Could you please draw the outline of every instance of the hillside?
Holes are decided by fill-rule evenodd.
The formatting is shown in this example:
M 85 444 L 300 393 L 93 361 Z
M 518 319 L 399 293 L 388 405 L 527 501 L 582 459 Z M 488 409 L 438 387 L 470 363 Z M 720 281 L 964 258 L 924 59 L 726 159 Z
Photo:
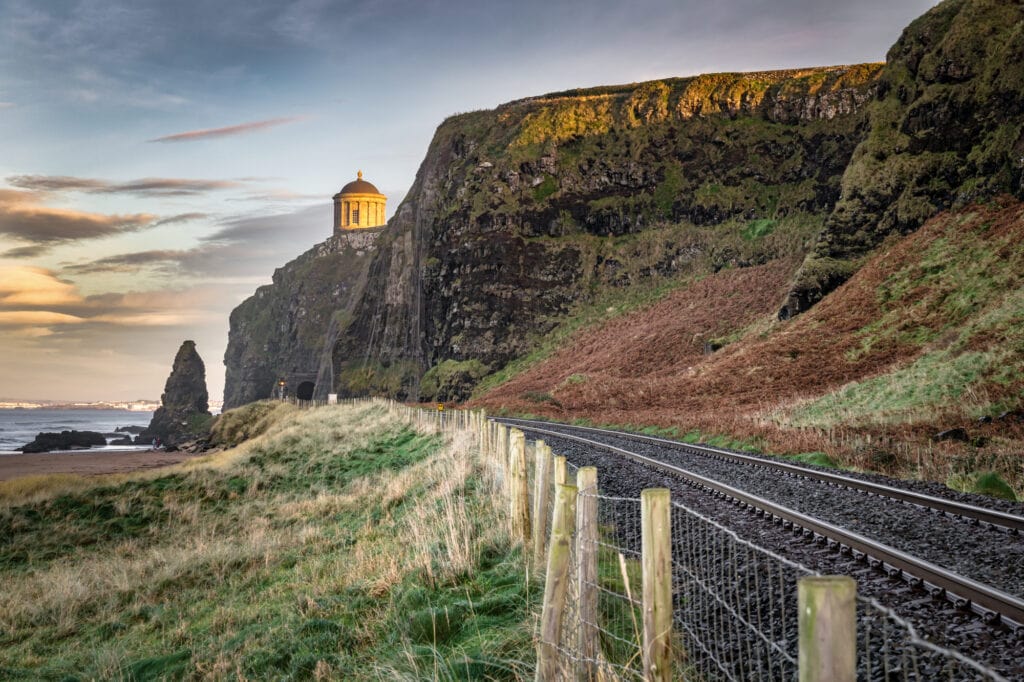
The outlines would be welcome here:
M 240 445 L 183 465 L 147 474 L 99 477 L 28 477 L 0 484 L 0 678 L 7 680 L 114 680 L 214 679 L 335 680 L 422 679 L 439 674 L 532 678 L 532 612 L 541 595 L 525 580 L 521 551 L 508 539 L 504 505 L 496 503 L 494 470 L 469 443 L 444 439 L 377 404 L 301 412 L 287 403 L 257 403 L 221 416 L 212 433 L 216 443 Z
M 539 337 L 587 303 L 612 292 L 656 287 L 679 274 L 804 255 L 838 196 L 841 175 L 865 130 L 863 108 L 872 97 L 881 64 L 742 74 L 720 74 L 552 94 L 449 118 L 438 129 L 412 186 L 365 265 L 366 283 L 356 295 L 333 291 L 355 270 L 333 266 L 318 269 L 315 288 L 304 278 L 282 276 L 257 295 L 275 302 L 267 308 L 251 300 L 233 316 L 225 402 L 230 405 L 269 395 L 271 367 L 319 369 L 318 391 L 431 398 L 419 390 L 422 374 L 446 362 L 443 399 L 466 397 L 475 380 L 531 350 Z M 344 311 L 324 347 L 333 347 L 333 356 L 320 358 L 311 342 L 287 340 L 325 328 L 323 324 L 296 325 L 294 310 Z M 300 273 L 310 254 L 280 271 Z M 253 321 L 258 308 L 266 323 Z
M 1018 480 L 999 449 L 1017 437 L 1015 420 L 998 416 L 1021 407 L 1020 385 L 995 365 L 1020 366 L 1015 331 L 976 332 L 993 321 L 976 316 L 1014 295 L 1016 252 L 977 226 L 990 219 L 1013 233 L 1015 202 L 1024 199 L 1023 8 L 994 0 L 944 0 L 905 29 L 884 63 L 692 77 L 553 93 L 451 117 L 439 126 L 404 202 L 359 265 L 320 267 L 316 249 L 283 268 L 273 286 L 258 293 L 272 305 L 250 301 L 233 316 L 226 393 L 230 405 L 269 395 L 275 373 L 315 380 L 315 395 L 385 395 L 404 400 L 478 400 L 491 407 L 576 418 L 702 430 L 758 439 L 782 450 L 822 450 L 851 464 L 912 474 L 926 464 L 935 447 L 961 458 L 993 457 Z M 969 425 L 965 444 L 931 443 L 937 431 Z M 915 242 L 955 225 L 959 231 L 932 242 Z M 888 289 L 870 278 L 900 278 L 900 287 Z M 937 263 L 913 259 L 944 248 Z M 952 471 L 939 467 L 925 475 L 946 480 Z M 902 248 L 903 262 L 883 260 Z
M 787 317 L 807 309 L 856 270 L 862 258 L 890 235 L 910 233 L 942 209 L 967 205 L 1005 192 L 1024 199 L 1024 63 L 1020 58 L 1024 51 L 1024 9 L 1019 2 L 996 0 L 945 0 L 907 27 L 889 53 L 878 84 L 876 101 L 869 107 L 869 134 L 857 149 L 842 178 L 842 194 L 797 279 L 780 314 Z
M 728 269 L 683 285 L 656 303 L 585 328 L 558 339 L 549 352 L 497 387 L 482 390 L 476 403 L 491 409 L 610 424 L 655 425 L 684 434 L 694 429 L 748 439 L 779 452 L 822 450 L 851 466 L 909 472 L 923 464 L 915 455 L 926 449 L 930 458 L 948 450 L 935 471 L 916 473 L 946 480 L 957 456 L 997 468 L 1024 488 L 1015 453 L 1024 445 L 1024 248 L 1024 203 L 1006 198 L 938 215 L 910 236 L 887 241 L 850 280 L 805 314 L 788 323 L 775 320 L 773 306 L 793 269 L 793 262 L 777 261 L 757 268 Z M 955 427 L 965 428 L 970 444 L 930 444 L 931 435 Z M 888 438 L 917 445 L 916 450 L 898 448 Z

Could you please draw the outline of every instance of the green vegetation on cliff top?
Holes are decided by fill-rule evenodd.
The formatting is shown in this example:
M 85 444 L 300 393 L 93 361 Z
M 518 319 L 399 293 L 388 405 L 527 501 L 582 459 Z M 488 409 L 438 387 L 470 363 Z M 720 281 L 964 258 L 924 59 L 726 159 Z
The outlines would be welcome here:
M 351 406 L 300 412 L 289 405 L 257 403 L 221 416 L 214 437 L 243 445 L 171 470 L 120 478 L 35 480 L 0 483 L 0 550 L 0 677 L 10 680 L 163 679 L 418 679 L 437 675 L 453 679 L 510 679 L 531 677 L 531 612 L 539 595 L 527 586 L 518 549 L 511 548 L 492 490 L 494 472 L 471 453 L 407 425 L 383 406 Z

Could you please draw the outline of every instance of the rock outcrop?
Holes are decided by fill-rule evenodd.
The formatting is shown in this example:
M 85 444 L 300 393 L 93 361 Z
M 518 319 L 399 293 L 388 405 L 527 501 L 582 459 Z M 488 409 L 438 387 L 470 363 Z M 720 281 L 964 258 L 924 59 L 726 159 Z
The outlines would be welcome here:
M 270 396 L 277 381 L 298 376 L 315 380 L 315 397 L 322 398 L 331 390 L 330 362 L 322 363 L 323 349 L 351 313 L 351 307 L 365 285 L 367 271 L 381 229 L 365 229 L 336 234 L 276 271 L 271 285 L 261 287 L 231 313 L 228 345 L 225 353 L 226 377 L 224 408 L 228 409 Z M 321 363 L 325 369 L 322 381 L 317 377 Z
M 90 431 L 65 430 L 59 433 L 53 432 L 40 432 L 33 441 L 19 448 L 23 453 L 39 453 L 60 450 L 66 450 L 88 448 L 107 445 L 107 440 L 101 433 Z
M 1024 34 L 1024 5 L 1000 0 L 946 0 L 912 23 L 889 52 L 873 101 L 868 107 L 870 132 L 855 152 L 842 180 L 842 195 L 800 273 L 779 315 L 784 319 L 808 308 L 844 281 L 858 268 L 863 257 L 890 235 L 911 233 L 940 210 L 986 199 L 1005 192 L 1024 198 Z
M 204 364 L 197 352 L 194 341 L 185 340 L 179 349 L 175 357 L 172 369 L 161 397 L 161 406 L 155 411 L 149 427 L 139 436 L 141 442 L 156 438 L 170 448 L 205 435 L 212 417 L 209 409 Z
M 409 193 L 371 249 L 358 259 L 336 236 L 276 272 L 274 282 L 233 312 L 227 363 L 226 407 L 270 396 L 277 379 L 316 375 L 316 398 L 330 391 L 344 395 L 385 394 L 401 398 L 465 396 L 467 383 L 529 351 L 538 338 L 581 305 L 606 293 L 692 270 L 749 265 L 805 252 L 838 197 L 840 176 L 865 132 L 863 105 L 872 98 L 881 64 L 744 74 L 722 74 L 550 94 L 450 118 L 439 127 Z M 427 394 L 420 394 L 420 378 L 432 368 Z

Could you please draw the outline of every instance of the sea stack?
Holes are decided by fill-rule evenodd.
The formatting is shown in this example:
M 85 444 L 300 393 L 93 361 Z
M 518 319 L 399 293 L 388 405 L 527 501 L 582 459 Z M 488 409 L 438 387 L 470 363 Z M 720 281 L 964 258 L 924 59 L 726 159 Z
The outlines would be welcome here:
M 147 430 L 140 436 L 140 440 L 158 439 L 169 448 L 174 448 L 183 443 L 205 435 L 207 427 L 212 416 L 209 411 L 208 394 L 205 379 L 205 366 L 196 349 L 194 340 L 185 340 L 179 349 L 175 357 L 172 369 L 161 398 L 161 407 L 157 409 Z

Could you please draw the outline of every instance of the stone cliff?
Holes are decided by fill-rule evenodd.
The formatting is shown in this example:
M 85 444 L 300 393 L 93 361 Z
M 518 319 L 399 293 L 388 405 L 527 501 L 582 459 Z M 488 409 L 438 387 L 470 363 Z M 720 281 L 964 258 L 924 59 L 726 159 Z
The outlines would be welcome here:
M 985 200 L 1003 192 L 1024 198 L 1024 8 L 1021 3 L 1001 0 L 946 0 L 912 23 L 889 52 L 874 101 L 869 105 L 869 133 L 858 147 L 842 179 L 842 195 L 779 314 L 783 319 L 808 308 L 844 281 L 860 266 L 863 257 L 890 235 L 910 233 L 942 209 Z
M 529 351 L 538 338 L 583 304 L 598 300 L 606 291 L 637 286 L 689 272 L 757 264 L 777 257 L 805 254 L 839 196 L 841 175 L 867 131 L 864 107 L 873 98 L 882 64 L 872 64 L 759 73 L 719 74 L 551 94 L 449 118 L 438 129 L 406 198 L 364 259 L 328 241 L 276 272 L 273 285 L 262 288 L 232 314 L 225 402 L 230 406 L 270 395 L 275 380 L 283 375 L 315 375 L 318 396 L 331 389 L 343 395 L 379 393 L 405 398 L 417 398 L 425 371 L 427 392 L 442 398 L 462 398 L 473 381 Z
M 329 360 L 325 364 L 325 377 L 318 380 L 323 351 L 340 327 L 345 326 L 352 307 L 365 284 L 367 269 L 381 230 L 376 229 L 336 234 L 274 272 L 272 284 L 261 287 L 231 313 L 228 347 L 225 354 L 226 378 L 224 405 L 227 409 L 270 396 L 279 379 L 284 379 L 294 386 L 306 381 L 316 383 L 316 397 L 321 398 L 331 389 Z

